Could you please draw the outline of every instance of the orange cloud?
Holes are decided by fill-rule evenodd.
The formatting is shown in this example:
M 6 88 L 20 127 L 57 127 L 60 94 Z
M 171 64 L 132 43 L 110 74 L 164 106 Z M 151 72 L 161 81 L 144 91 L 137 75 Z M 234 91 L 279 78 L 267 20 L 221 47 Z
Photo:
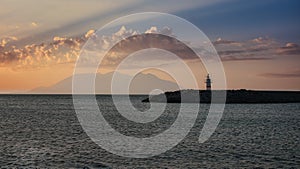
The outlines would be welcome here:
M 94 35 L 95 35 L 95 30 L 90 30 L 85 34 L 85 38 L 89 38 Z
M 34 44 L 24 46 L 19 48 L 14 45 L 9 43 L 17 42 L 17 38 L 14 37 L 4 38 L 0 40 L 0 67 L 10 67 L 14 69 L 31 68 L 43 67 L 56 64 L 68 63 L 73 62 L 77 59 L 79 52 L 82 46 L 93 33 L 95 30 L 91 30 L 81 37 L 70 38 L 62 37 L 54 37 L 52 42 L 48 43 Z
M 158 48 L 161 46 L 170 51 L 178 54 L 178 56 L 185 60 L 195 59 L 193 52 L 175 38 L 171 28 L 165 27 L 160 30 L 154 26 L 145 31 L 143 36 L 136 31 L 122 26 L 119 31 L 116 32 L 109 36 L 97 37 L 95 30 L 90 30 L 81 36 L 75 37 L 54 37 L 51 42 L 47 43 L 35 44 L 28 45 L 21 47 L 17 47 L 16 42 L 19 40 L 15 37 L 8 37 L 0 39 L 0 67 L 10 67 L 14 69 L 31 68 L 36 68 L 65 63 L 74 63 L 78 57 L 80 51 L 84 43 L 91 37 L 93 42 L 97 45 L 87 50 L 96 51 L 100 48 L 105 49 L 113 44 L 117 43 L 106 57 L 103 64 L 108 65 L 114 65 L 120 62 L 125 56 L 124 54 L 128 54 L 139 49 L 154 48 Z M 231 40 L 227 40 L 219 38 L 213 42 L 222 60 L 225 61 L 268 60 L 281 55 L 296 55 L 300 54 L 300 46 L 294 43 L 287 43 L 284 47 L 280 46 L 280 43 L 270 38 L 263 37 L 259 37 L 254 39 L 240 42 Z M 94 62 L 94 58 L 88 58 L 86 62 Z M 129 36 L 132 38 L 124 39 L 124 37 L 127 37 Z M 151 34 L 156 36 L 147 36 Z M 148 58 L 153 60 L 154 57 Z M 157 58 L 163 60 L 164 58 Z
M 31 22 L 31 24 L 33 27 L 37 27 L 39 25 L 35 22 Z
M 13 42 L 13 41 L 17 41 L 18 40 L 17 37 L 10 36 L 12 37 L 6 37 L 1 39 L 0 42 L 0 47 L 4 48 L 7 44 Z

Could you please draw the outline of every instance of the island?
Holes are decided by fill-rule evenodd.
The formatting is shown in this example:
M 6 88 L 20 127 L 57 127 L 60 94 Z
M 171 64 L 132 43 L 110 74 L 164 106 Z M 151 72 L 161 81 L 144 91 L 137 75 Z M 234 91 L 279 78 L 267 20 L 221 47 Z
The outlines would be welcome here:
M 242 89 L 238 90 L 181 90 L 170 92 L 166 92 L 161 94 L 155 95 L 150 96 L 141 102 L 157 102 L 178 103 L 230 103 L 256 103 L 254 104 L 263 103 L 300 103 L 300 91 L 267 91 L 251 90 Z M 213 96 L 213 102 L 211 101 Z

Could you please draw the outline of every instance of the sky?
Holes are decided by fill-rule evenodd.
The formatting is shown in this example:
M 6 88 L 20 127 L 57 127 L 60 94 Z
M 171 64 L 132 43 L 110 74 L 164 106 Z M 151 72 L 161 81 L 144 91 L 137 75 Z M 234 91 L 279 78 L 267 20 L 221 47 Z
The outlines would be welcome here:
M 224 67 L 228 89 L 241 89 L 239 88 L 266 90 L 299 90 L 300 86 L 300 19 L 300 2 L 296 0 L 255 0 L 251 1 L 243 0 L 189 0 L 185 1 L 177 0 L 154 1 L 138 0 L 124 0 L 120 1 L 102 0 L 54 0 L 50 1 L 42 0 L 0 0 L 0 86 L 0 93 L 22 93 L 43 86 L 50 86 L 72 75 L 76 61 L 81 49 L 90 37 L 101 27 L 119 17 L 140 12 L 158 12 L 169 13 L 185 19 L 193 24 L 207 36 L 218 52 Z M 121 25 L 112 30 L 111 36 L 118 36 L 122 37 L 124 33 L 132 34 L 136 31 L 127 26 Z M 145 32 L 152 29 L 155 33 L 164 31 L 162 27 L 154 24 L 150 27 L 141 29 L 138 32 Z M 205 72 L 197 73 L 199 88 L 204 88 Z M 158 71 L 147 71 L 164 79 L 173 80 Z M 197 63 L 190 61 L 190 58 L 183 58 L 192 67 L 198 67 Z M 171 62 L 168 64 L 175 70 L 180 68 Z M 113 71 L 108 66 L 102 73 Z M 174 26 L 168 31 L 182 28 Z M 140 62 L 151 62 L 146 59 Z M 156 58 L 157 63 L 163 62 Z

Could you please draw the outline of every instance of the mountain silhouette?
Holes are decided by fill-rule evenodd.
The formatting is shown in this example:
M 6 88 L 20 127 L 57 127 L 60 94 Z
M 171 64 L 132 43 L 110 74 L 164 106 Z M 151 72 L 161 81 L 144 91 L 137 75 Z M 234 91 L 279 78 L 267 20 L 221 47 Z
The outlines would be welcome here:
M 152 74 L 146 74 L 140 73 L 135 76 L 132 80 L 130 84 L 129 91 L 125 91 L 121 88 L 124 88 L 122 81 L 133 77 L 125 74 L 117 73 L 119 82 L 115 84 L 115 89 L 113 93 L 111 91 L 112 78 L 114 73 L 110 71 L 110 73 L 103 74 L 97 73 L 95 81 L 95 90 L 96 94 L 149 94 L 152 90 L 157 89 L 164 91 L 174 91 L 180 89 L 176 83 L 158 78 L 158 77 Z M 72 84 L 73 76 L 69 77 L 64 79 L 51 86 L 47 87 L 39 87 L 32 90 L 28 91 L 28 93 L 37 94 L 72 94 Z M 84 82 L 84 79 L 90 78 L 94 74 L 81 74 L 79 75 L 75 75 L 79 78 Z M 85 83 L 79 85 L 85 85 Z

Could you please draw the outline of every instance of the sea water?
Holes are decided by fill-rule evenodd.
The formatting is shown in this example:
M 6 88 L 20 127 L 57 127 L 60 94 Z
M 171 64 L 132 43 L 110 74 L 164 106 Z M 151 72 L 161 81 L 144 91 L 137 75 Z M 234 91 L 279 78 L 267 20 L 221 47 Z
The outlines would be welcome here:
M 108 152 L 93 142 L 84 131 L 79 123 L 74 109 L 71 95 L 0 95 L 0 168 L 122 168 L 300 168 L 300 103 L 286 104 L 227 104 L 222 118 L 214 134 L 206 142 L 199 144 L 198 139 L 209 109 L 209 104 L 202 104 L 199 110 L 189 110 L 193 111 L 199 111 L 198 117 L 195 124 L 185 139 L 172 149 L 160 155 L 148 158 L 140 159 L 121 157 Z M 135 123 L 125 118 L 119 114 L 114 105 L 110 96 L 96 96 L 99 107 L 105 118 L 113 128 L 124 135 L 136 137 L 150 137 L 158 134 L 169 128 L 176 119 L 180 104 L 173 103 L 167 105 L 166 110 L 160 117 L 151 123 L 143 124 Z M 140 101 L 148 96 L 131 96 L 131 102 L 138 110 L 146 111 L 151 105 Z

